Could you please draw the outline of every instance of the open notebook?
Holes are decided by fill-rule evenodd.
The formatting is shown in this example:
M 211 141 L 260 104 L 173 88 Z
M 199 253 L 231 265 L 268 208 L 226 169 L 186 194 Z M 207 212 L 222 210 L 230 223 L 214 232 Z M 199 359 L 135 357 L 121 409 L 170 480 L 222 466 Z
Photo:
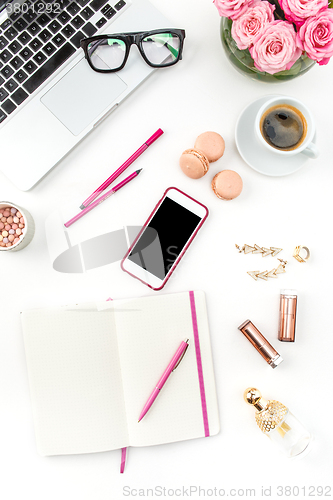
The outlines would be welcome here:
M 96 303 L 25 311 L 21 314 L 38 452 L 43 455 L 73 454 L 105 451 L 131 446 L 147 446 L 213 435 L 219 433 L 219 419 L 204 293 L 199 291 Z M 190 343 L 182 362 L 172 374 L 146 416 L 138 424 L 138 417 L 151 392 L 182 341 L 188 338 Z

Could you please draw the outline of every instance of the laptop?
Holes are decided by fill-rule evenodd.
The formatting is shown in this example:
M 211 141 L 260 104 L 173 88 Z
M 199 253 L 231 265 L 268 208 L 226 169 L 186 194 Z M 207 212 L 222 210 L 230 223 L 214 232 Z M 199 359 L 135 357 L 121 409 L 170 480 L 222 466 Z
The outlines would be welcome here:
M 155 70 L 144 62 L 136 47 L 133 45 L 125 68 L 117 73 L 97 73 L 90 68 L 80 47 L 80 39 L 97 34 L 142 31 L 172 27 L 168 19 L 146 0 L 54 0 L 37 0 L 17 1 L 0 0 L 0 145 L 10 151 L 10 161 L 1 161 L 0 171 L 20 189 L 26 191 L 31 188 L 95 127 L 100 123 L 141 83 Z

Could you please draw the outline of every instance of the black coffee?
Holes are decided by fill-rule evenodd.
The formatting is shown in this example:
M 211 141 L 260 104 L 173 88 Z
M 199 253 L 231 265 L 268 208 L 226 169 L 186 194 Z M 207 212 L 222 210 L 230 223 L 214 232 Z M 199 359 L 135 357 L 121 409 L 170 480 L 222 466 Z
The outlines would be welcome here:
M 262 116 L 260 124 L 261 133 L 268 144 L 274 148 L 286 151 L 296 149 L 303 141 L 306 135 L 307 124 L 303 115 L 299 110 L 292 106 L 285 104 L 279 104 L 268 109 Z

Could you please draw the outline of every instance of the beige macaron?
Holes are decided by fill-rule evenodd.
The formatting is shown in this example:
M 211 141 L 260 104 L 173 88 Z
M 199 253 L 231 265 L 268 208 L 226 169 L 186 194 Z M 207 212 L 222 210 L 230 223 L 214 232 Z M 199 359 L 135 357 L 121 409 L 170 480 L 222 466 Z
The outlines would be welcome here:
M 208 172 L 209 168 L 209 162 L 207 156 L 202 152 L 198 150 L 194 149 L 186 149 L 182 154 L 179 161 L 179 164 L 183 172 L 189 177 L 194 179 L 198 179 L 204 176 Z
M 195 142 L 194 148 L 204 153 L 210 162 L 214 162 L 223 156 L 225 149 L 225 142 L 222 136 L 215 132 L 208 131 L 208 132 L 203 133 L 198 136 Z
M 212 181 L 212 188 L 216 196 L 221 199 L 226 200 L 231 200 L 239 196 L 242 190 L 243 186 L 242 179 L 239 174 L 234 171 L 230 170 L 223 170 L 215 175 Z

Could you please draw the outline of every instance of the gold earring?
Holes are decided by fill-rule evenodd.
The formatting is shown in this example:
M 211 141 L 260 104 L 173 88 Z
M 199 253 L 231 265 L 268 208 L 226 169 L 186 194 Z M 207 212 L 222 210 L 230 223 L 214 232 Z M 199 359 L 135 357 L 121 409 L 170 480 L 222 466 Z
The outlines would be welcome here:
M 275 278 L 279 277 L 276 275 L 281 274 L 286 272 L 285 267 L 287 263 L 287 261 L 283 261 L 282 259 L 278 259 L 281 263 L 275 268 L 270 271 L 266 271 L 268 270 L 262 272 L 258 271 L 253 271 L 247 272 L 253 279 L 257 281 L 258 278 L 262 279 L 266 281 L 270 278 Z
M 252 253 L 255 254 L 259 254 L 261 253 L 263 257 L 270 255 L 274 257 L 283 250 L 281 248 L 273 247 L 267 248 L 263 247 L 259 247 L 256 243 L 253 247 L 251 246 L 246 244 L 241 247 L 239 245 L 235 244 L 235 245 L 239 252 L 240 253 L 244 252 L 244 254 Z

